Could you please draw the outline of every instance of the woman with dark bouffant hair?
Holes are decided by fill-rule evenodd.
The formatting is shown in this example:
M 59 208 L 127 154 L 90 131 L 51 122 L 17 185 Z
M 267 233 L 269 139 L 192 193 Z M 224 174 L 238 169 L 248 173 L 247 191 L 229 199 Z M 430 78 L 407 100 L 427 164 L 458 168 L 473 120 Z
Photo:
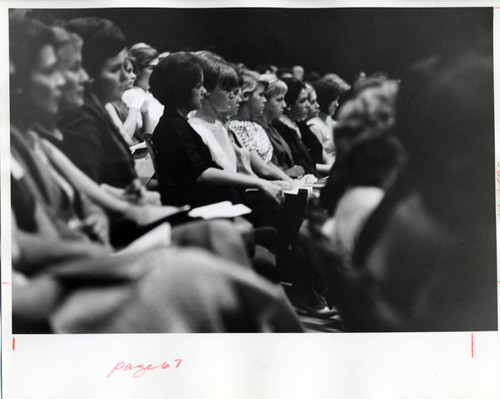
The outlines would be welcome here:
M 72 19 L 64 26 L 68 31 L 76 33 L 83 39 L 82 56 L 83 66 L 91 79 L 91 86 L 86 88 L 84 106 L 65 109 L 58 119 L 58 126 L 64 134 L 64 140 L 59 144 L 64 153 L 87 175 L 116 195 L 142 203 L 152 203 L 159 204 L 158 194 L 146 191 L 138 178 L 128 145 L 111 119 L 105 108 L 106 103 L 120 100 L 129 82 L 127 67 L 128 53 L 126 47 L 126 39 L 119 27 L 109 20 L 92 17 Z

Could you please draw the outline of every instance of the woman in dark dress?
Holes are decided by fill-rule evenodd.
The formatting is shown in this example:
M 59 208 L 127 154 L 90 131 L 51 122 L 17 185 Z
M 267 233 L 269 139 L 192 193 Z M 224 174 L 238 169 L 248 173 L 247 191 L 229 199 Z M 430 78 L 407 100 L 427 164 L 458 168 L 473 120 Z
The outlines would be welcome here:
M 81 170 L 98 183 L 118 189 L 112 190 L 115 194 L 133 197 L 142 202 L 159 203 L 157 195 L 146 191 L 138 179 L 134 166 L 134 161 L 127 144 L 111 119 L 105 108 L 106 104 L 120 99 L 128 83 L 126 38 L 120 29 L 111 21 L 99 18 L 89 17 L 73 19 L 66 24 L 67 30 L 78 34 L 84 41 L 82 50 L 83 66 L 92 80 L 91 86 L 86 88 L 84 105 L 80 107 L 71 107 L 64 110 L 59 117 L 58 126 L 64 135 L 64 139 L 57 144 L 62 150 Z
M 319 144 L 319 152 L 321 152 L 321 145 L 315 137 L 313 133 L 308 129 L 307 125 L 298 123 L 300 121 L 306 118 L 309 110 L 308 95 L 305 84 L 293 78 L 284 78 L 283 80 L 288 88 L 285 97 L 286 107 L 283 114 L 279 120 L 272 122 L 275 127 L 290 147 L 295 163 L 303 167 L 306 174 L 310 174 L 319 177 L 316 167 L 316 162 L 312 155 L 317 152 Z
M 190 111 L 201 108 L 206 91 L 203 85 L 203 74 L 197 55 L 176 52 L 160 62 L 150 78 L 151 92 L 165 107 L 165 111 L 153 135 L 153 141 L 157 151 L 158 177 L 161 196 L 163 204 L 182 205 L 203 205 L 235 198 L 232 190 L 254 188 L 261 191 L 274 202 L 278 204 L 281 200 L 281 189 L 271 182 L 223 169 L 213 160 L 209 149 L 200 136 L 187 121 L 187 116 Z

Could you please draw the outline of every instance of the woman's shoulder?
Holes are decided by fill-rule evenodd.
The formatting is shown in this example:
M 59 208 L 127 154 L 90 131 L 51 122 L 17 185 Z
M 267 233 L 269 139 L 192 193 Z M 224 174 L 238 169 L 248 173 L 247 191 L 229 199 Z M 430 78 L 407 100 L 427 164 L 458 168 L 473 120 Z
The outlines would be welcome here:
M 122 96 L 122 101 L 129 105 L 137 98 L 140 97 L 145 97 L 147 94 L 144 90 L 136 86 L 133 87 L 125 91 Z
M 231 120 L 228 125 L 229 130 L 230 130 L 237 134 L 247 134 L 251 132 L 252 130 L 256 130 L 254 126 L 256 123 L 252 121 L 235 120 Z
M 312 131 L 317 130 L 315 131 L 320 131 L 328 128 L 328 126 L 326 122 L 322 120 L 318 117 L 314 117 L 307 121 L 307 125 Z
M 91 106 L 85 105 L 81 107 L 70 108 L 64 111 L 58 116 L 57 127 L 63 131 L 65 135 L 73 135 L 84 134 L 82 135 L 90 134 L 98 129 L 101 123 L 102 116 Z

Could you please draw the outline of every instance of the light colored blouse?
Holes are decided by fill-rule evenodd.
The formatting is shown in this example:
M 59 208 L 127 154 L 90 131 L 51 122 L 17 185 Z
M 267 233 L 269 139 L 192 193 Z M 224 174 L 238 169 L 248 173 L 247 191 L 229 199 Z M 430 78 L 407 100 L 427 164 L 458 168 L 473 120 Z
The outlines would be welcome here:
M 202 139 L 209 149 L 213 161 L 224 170 L 233 172 L 237 172 L 237 159 L 233 145 L 229 137 L 228 132 L 222 123 L 218 119 L 214 123 L 210 123 L 195 116 L 188 120 L 189 123 Z
M 338 123 L 329 116 L 328 115 L 325 121 L 318 117 L 313 118 L 308 121 L 307 124 L 310 128 L 311 132 L 313 132 L 323 146 L 325 162 L 329 164 L 334 162 L 336 153 L 336 148 L 334 142 L 334 126 Z

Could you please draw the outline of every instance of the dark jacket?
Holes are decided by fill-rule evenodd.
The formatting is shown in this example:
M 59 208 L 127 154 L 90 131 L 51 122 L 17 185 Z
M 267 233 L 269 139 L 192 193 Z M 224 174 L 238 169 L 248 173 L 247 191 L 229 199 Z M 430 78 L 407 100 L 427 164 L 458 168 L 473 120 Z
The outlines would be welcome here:
M 84 107 L 73 108 L 63 112 L 58 121 L 58 128 L 63 132 L 64 138 L 62 142 L 54 142 L 72 161 L 80 169 L 99 184 L 104 183 L 117 187 L 124 188 L 137 179 L 137 174 L 134 168 L 134 161 L 127 144 L 109 118 L 107 112 L 94 95 L 90 91 L 86 96 Z
M 201 138 L 189 124 L 187 120 L 176 111 L 165 111 L 153 133 L 152 139 L 157 152 L 157 174 L 162 204 L 179 205 L 188 204 L 198 206 L 226 200 L 232 200 L 234 194 L 231 188 L 220 186 L 204 186 L 197 183 L 198 177 L 207 169 L 212 167 L 221 169 L 212 159 L 209 150 Z
M 304 169 L 306 174 L 312 174 L 316 176 L 319 176 L 316 170 L 315 162 L 313 160 L 307 148 L 294 130 L 278 120 L 273 122 L 273 125 L 284 139 L 287 143 L 291 150 L 293 159 L 296 165 L 301 165 Z

